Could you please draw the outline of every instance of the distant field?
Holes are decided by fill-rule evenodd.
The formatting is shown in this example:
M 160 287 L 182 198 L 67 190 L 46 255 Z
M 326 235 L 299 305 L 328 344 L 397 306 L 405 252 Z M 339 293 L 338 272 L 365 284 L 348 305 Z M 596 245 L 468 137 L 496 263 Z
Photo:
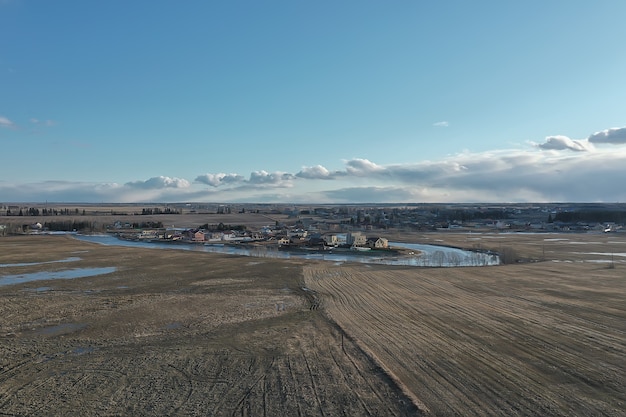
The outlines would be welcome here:
M 81 222 L 93 222 L 100 226 L 112 225 L 116 222 L 126 223 L 159 222 L 165 227 L 194 228 L 205 224 L 214 225 L 221 223 L 227 225 L 243 225 L 251 229 L 256 230 L 266 225 L 274 226 L 276 222 L 289 221 L 288 216 L 282 214 L 240 213 L 219 214 L 213 213 L 192 212 L 186 211 L 182 214 L 157 214 L 141 215 L 142 207 L 132 207 L 116 206 L 116 208 L 71 206 L 70 210 L 78 209 L 80 214 L 65 214 L 42 216 L 8 216 L 4 215 L 0 216 L 0 224 L 10 225 L 15 224 L 19 225 L 52 222 L 72 221 Z M 83 216 L 82 209 L 86 210 Z
M 487 249 L 510 248 L 523 258 L 536 261 L 495 267 L 433 268 L 399 267 L 226 256 L 203 252 L 106 247 L 61 236 L 13 236 L 0 238 L 0 282 L 4 276 L 82 268 L 116 267 L 113 273 L 85 278 L 39 281 L 0 287 L 0 415 L 182 415 L 407 416 L 411 415 L 624 416 L 626 372 L 626 236 L 619 234 L 436 234 L 396 235 L 389 239 Z

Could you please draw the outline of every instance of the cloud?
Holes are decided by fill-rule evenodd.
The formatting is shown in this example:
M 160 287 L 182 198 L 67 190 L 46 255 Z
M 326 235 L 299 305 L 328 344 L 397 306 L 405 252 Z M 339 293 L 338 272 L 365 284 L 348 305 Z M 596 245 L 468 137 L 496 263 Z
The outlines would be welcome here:
M 55 121 L 51 120 L 45 120 L 43 121 L 36 118 L 33 118 L 29 119 L 30 123 L 37 125 L 43 125 L 41 126 L 51 127 L 56 125 L 57 124 Z
M 626 144 L 626 126 L 621 128 L 612 128 L 597 132 L 593 134 L 588 137 L 588 141 L 591 143 L 598 143 L 621 144 Z
M 291 186 L 291 182 L 295 177 L 295 175 L 283 172 L 276 172 L 270 173 L 266 171 L 263 170 L 259 171 L 255 171 L 250 174 L 250 178 L 247 182 L 248 184 L 257 185 L 269 185 L 283 187 L 287 187 Z
M 352 175 L 363 176 L 374 173 L 384 172 L 385 168 L 370 161 L 366 159 L 355 158 L 351 160 L 345 161 L 347 166 L 346 168 L 346 172 Z
M 15 129 L 17 126 L 10 120 L 6 117 L 2 116 L 0 116 L 0 127 L 12 129 Z
M 16 184 L 0 181 L 0 193 L 6 201 L 144 202 L 149 201 L 175 202 L 188 201 L 336 203 L 415 202 L 577 202 L 626 201 L 626 189 L 619 187 L 619 179 L 626 177 L 626 147 L 595 147 L 585 140 L 576 141 L 563 136 L 549 136 L 543 144 L 525 149 L 496 150 L 476 153 L 464 152 L 437 160 L 382 165 L 368 159 L 358 158 L 343 161 L 343 169 L 331 171 L 321 165 L 305 167 L 295 174 L 286 172 L 261 170 L 252 172 L 248 178 L 235 173 L 227 174 L 223 173 L 199 175 L 191 185 L 186 179 L 162 176 L 120 184 L 53 181 L 27 184 Z M 601 137 L 616 143 L 624 129 L 608 129 Z
M 159 176 L 157 177 L 153 177 L 147 180 L 143 181 L 139 181 L 129 182 L 124 185 L 132 188 L 145 189 L 152 189 L 175 188 L 190 188 L 190 182 L 184 179 L 165 177 L 167 176 Z
M 206 174 L 200 175 L 193 181 L 200 183 L 216 187 L 229 184 L 235 184 L 244 181 L 244 177 L 238 174 L 233 173 L 229 174 L 221 173 L 216 174 Z
M 447 121 L 441 121 L 433 124 L 434 127 L 449 127 L 449 122 Z
M 544 150 L 561 150 L 584 151 L 588 151 L 592 149 L 592 145 L 586 141 L 577 140 L 573 140 L 566 136 L 558 135 L 546 137 L 545 142 L 537 145 L 536 146 Z
M 321 165 L 317 165 L 310 167 L 303 167 L 301 171 L 295 174 L 296 177 L 306 179 L 332 179 L 333 177 L 330 171 Z

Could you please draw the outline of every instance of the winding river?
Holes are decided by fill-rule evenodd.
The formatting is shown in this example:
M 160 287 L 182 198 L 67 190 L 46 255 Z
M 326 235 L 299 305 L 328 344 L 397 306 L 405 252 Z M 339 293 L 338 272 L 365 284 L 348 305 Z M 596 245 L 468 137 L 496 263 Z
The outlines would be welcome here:
M 450 267 L 483 266 L 500 265 L 500 259 L 496 254 L 476 252 L 441 246 L 393 242 L 389 242 L 390 247 L 409 249 L 408 255 L 399 256 L 383 255 L 378 256 L 372 252 L 360 253 L 356 251 L 333 251 L 324 252 L 316 251 L 288 251 L 265 247 L 254 247 L 250 245 L 208 244 L 153 242 L 133 241 L 123 240 L 111 235 L 82 235 L 78 234 L 73 236 L 80 240 L 108 245 L 180 250 L 188 250 L 254 257 L 264 257 L 286 259 L 312 259 L 328 261 L 337 263 L 354 262 L 373 264 L 414 266 L 419 267 Z

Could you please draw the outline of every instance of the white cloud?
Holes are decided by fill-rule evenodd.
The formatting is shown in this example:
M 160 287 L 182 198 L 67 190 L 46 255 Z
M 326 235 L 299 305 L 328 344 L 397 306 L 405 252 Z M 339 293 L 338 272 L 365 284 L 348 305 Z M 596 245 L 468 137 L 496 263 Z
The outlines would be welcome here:
M 466 152 L 433 161 L 419 161 L 414 163 L 381 165 L 367 159 L 357 158 L 345 160 L 343 170 L 331 171 L 321 165 L 304 167 L 296 174 L 279 171 L 253 171 L 248 179 L 238 174 L 200 174 L 191 185 L 186 179 L 162 176 L 120 184 L 52 181 L 43 183 L 17 184 L 0 181 L 0 193 L 5 201 L 74 201 L 97 202 L 191 201 L 302 202 L 469 202 L 626 201 L 626 189 L 619 187 L 619 179 L 626 177 L 626 147 L 594 147 L 585 141 L 575 141 L 563 136 L 550 136 L 543 144 L 525 149 L 496 150 L 488 152 L 472 153 Z M 607 130 L 603 135 L 604 139 L 616 143 L 622 131 Z M 592 152 L 581 152 L 581 147 Z M 575 149 L 579 152 L 562 152 Z
M 165 177 L 167 176 L 159 176 L 157 177 L 153 177 L 147 180 L 143 181 L 139 181 L 129 182 L 125 184 L 125 186 L 134 188 L 145 189 L 152 189 L 175 188 L 190 188 L 190 182 L 184 179 Z
M 13 129 L 17 127 L 16 126 L 15 123 L 14 123 L 6 117 L 4 116 L 0 116 L 0 127 Z
M 449 127 L 449 122 L 447 121 L 440 121 L 433 124 L 434 127 Z
M 255 171 L 250 174 L 250 177 L 247 183 L 253 185 L 270 185 L 280 187 L 289 187 L 292 185 L 291 182 L 295 177 L 295 175 L 283 172 L 276 172 L 270 173 L 266 171 L 262 170 L 260 171 Z
M 363 176 L 374 173 L 380 173 L 385 171 L 385 168 L 370 161 L 366 159 L 355 158 L 351 160 L 345 161 L 347 166 L 346 169 L 347 173 L 359 176 Z
M 244 181 L 244 177 L 238 174 L 233 173 L 229 174 L 221 173 L 216 174 L 204 174 L 196 177 L 195 182 L 201 183 L 215 187 L 217 187 L 228 184 L 232 184 L 239 183 Z
M 553 136 L 546 137 L 545 142 L 537 145 L 540 149 L 547 150 L 562 150 L 583 151 L 587 151 L 591 150 L 593 146 L 587 141 L 577 140 L 570 139 L 568 136 L 557 135 Z
M 597 132 L 593 134 L 588 137 L 588 141 L 592 143 L 599 143 L 622 144 L 626 144 L 626 126 L 621 128 L 612 128 Z
M 317 165 L 310 167 L 303 167 L 301 171 L 294 175 L 299 178 L 310 179 L 332 179 L 332 175 L 330 171 L 321 165 Z

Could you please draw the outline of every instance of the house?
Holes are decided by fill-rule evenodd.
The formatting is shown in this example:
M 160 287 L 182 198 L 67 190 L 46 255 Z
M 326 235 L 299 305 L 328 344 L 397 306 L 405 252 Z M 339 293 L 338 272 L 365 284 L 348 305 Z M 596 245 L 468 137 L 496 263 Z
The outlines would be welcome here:
M 347 234 L 346 241 L 347 244 L 353 246 L 364 246 L 366 243 L 367 239 L 365 235 L 359 232 L 352 232 Z
M 332 234 L 330 235 L 325 235 L 323 238 L 327 246 L 333 246 L 335 247 L 339 245 L 338 235 Z
M 184 232 L 183 235 L 185 239 L 197 242 L 205 241 L 205 234 L 203 231 L 196 229 L 189 229 Z
M 385 249 L 389 247 L 387 238 L 375 237 L 368 237 L 366 241 L 366 246 L 371 248 L 374 249 Z

